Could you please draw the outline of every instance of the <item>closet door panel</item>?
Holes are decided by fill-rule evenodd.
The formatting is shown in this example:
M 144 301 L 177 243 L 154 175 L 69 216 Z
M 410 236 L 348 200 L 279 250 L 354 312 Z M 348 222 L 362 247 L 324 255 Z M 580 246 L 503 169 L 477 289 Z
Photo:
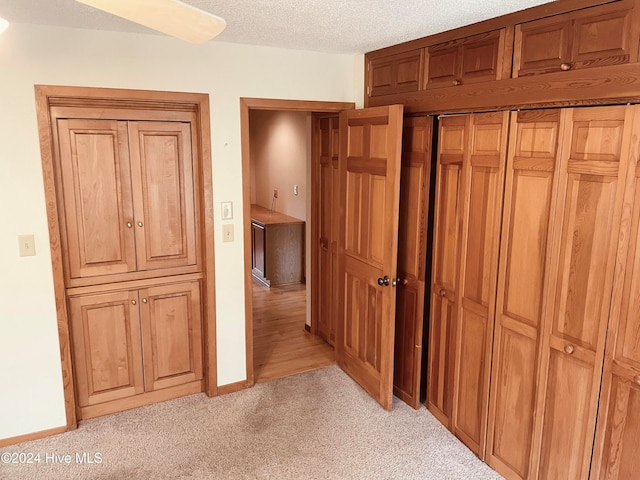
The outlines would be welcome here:
M 565 132 L 558 221 L 558 234 L 554 241 L 554 260 L 551 290 L 553 302 L 550 328 L 543 350 L 549 359 L 547 383 L 545 387 L 544 420 L 541 433 L 540 475 L 545 478 L 586 478 L 589 471 L 604 351 L 604 345 L 611 298 L 615 257 L 622 204 L 623 183 L 628 165 L 632 114 L 632 107 L 601 107 L 568 111 Z
M 129 127 L 131 141 L 132 177 L 135 184 L 139 185 L 134 194 L 135 224 L 138 270 L 145 270 L 196 265 L 196 214 L 194 194 L 194 181 L 198 181 L 193 169 L 191 125 L 187 123 L 175 122 L 130 122 Z
M 497 277 L 499 237 L 507 143 L 508 112 L 473 115 L 471 121 L 471 133 L 467 168 L 469 172 L 465 198 L 461 255 L 462 261 L 460 277 L 459 298 L 456 332 L 456 345 L 453 428 L 455 432 L 472 451 L 484 459 L 484 451 L 488 405 L 490 369 Z
M 459 256 L 459 245 L 462 211 L 462 167 L 470 117 L 447 117 L 440 120 L 438 151 L 434 229 L 433 265 L 430 309 L 427 407 L 445 426 L 450 426 L 453 392 L 455 325 Z
M 131 272 L 136 270 L 132 198 L 127 128 L 126 123 L 112 120 L 58 119 L 61 175 L 60 195 L 65 203 L 61 220 L 67 263 L 67 279 L 72 281 L 80 278 Z
M 507 166 L 496 313 L 487 449 L 487 463 L 508 478 L 528 478 L 533 434 L 538 353 L 542 316 L 544 310 L 550 258 L 548 253 L 553 231 L 552 212 L 556 199 L 556 189 L 559 158 L 559 133 L 562 113 L 558 110 L 519 112 L 512 117 Z

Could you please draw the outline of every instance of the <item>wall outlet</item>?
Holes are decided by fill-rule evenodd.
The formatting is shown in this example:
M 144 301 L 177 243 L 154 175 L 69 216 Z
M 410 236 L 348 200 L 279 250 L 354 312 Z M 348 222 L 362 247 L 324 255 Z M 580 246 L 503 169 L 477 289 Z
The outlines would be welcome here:
M 293 190 L 294 195 L 297 196 L 299 193 L 298 185 L 294 185 Z
M 19 254 L 21 257 L 30 256 L 35 256 L 35 246 L 34 235 L 18 235 L 19 249 Z
M 223 238 L 223 242 L 233 242 L 234 240 L 234 228 L 233 224 L 226 224 L 222 226 Z

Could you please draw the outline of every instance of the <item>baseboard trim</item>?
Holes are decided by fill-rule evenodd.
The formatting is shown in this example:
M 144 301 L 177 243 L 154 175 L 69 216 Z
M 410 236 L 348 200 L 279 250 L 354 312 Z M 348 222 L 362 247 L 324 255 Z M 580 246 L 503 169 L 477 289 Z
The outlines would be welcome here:
M 62 433 L 64 433 L 69 429 L 65 426 L 49 429 L 35 432 L 18 436 L 8 438 L 4 439 L 0 439 L 0 448 L 35 440 Z
M 218 387 L 218 395 L 224 395 L 237 392 L 245 389 L 250 388 L 246 380 L 238 382 L 232 383 Z
M 305 323 L 304 327 L 307 332 L 311 333 L 311 326 Z

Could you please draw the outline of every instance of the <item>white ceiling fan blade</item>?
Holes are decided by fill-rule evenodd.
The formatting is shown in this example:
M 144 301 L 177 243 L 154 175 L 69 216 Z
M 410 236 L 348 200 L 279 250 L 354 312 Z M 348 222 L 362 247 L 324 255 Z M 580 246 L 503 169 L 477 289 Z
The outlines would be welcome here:
M 203 43 L 213 38 L 224 30 L 226 23 L 224 19 L 177 0 L 75 0 L 79 2 L 96 8 L 192 43 Z

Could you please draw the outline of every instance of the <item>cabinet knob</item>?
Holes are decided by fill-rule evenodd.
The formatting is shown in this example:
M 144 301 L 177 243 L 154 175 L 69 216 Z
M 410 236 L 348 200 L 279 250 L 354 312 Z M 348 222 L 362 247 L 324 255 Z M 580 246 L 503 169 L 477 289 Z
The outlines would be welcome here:
M 144 222 L 140 221 L 138 222 L 137 223 L 137 224 L 139 227 L 143 227 L 143 223 Z
M 573 66 L 569 63 L 563 63 L 560 65 L 560 69 L 563 71 L 567 71 L 571 69 L 572 67 Z
M 567 354 L 571 355 L 575 351 L 575 347 L 573 345 L 569 344 L 567 344 L 564 348 L 564 352 Z
M 454 86 L 458 86 L 462 84 L 461 80 L 457 79 L 454 79 L 456 80 L 452 80 L 454 81 L 452 82 Z
M 126 224 L 127 228 L 132 228 L 133 224 L 131 222 L 127 222 Z
M 637 385 L 640 385 L 640 375 L 636 375 L 633 380 Z
M 134 305 L 138 304 L 137 303 L 136 300 L 131 300 L 131 304 Z
M 146 304 L 148 303 L 148 300 L 145 298 L 143 298 L 142 301 L 145 305 Z
M 447 292 L 446 291 L 444 288 L 442 289 L 440 289 L 439 294 L 440 296 L 445 297 Z

